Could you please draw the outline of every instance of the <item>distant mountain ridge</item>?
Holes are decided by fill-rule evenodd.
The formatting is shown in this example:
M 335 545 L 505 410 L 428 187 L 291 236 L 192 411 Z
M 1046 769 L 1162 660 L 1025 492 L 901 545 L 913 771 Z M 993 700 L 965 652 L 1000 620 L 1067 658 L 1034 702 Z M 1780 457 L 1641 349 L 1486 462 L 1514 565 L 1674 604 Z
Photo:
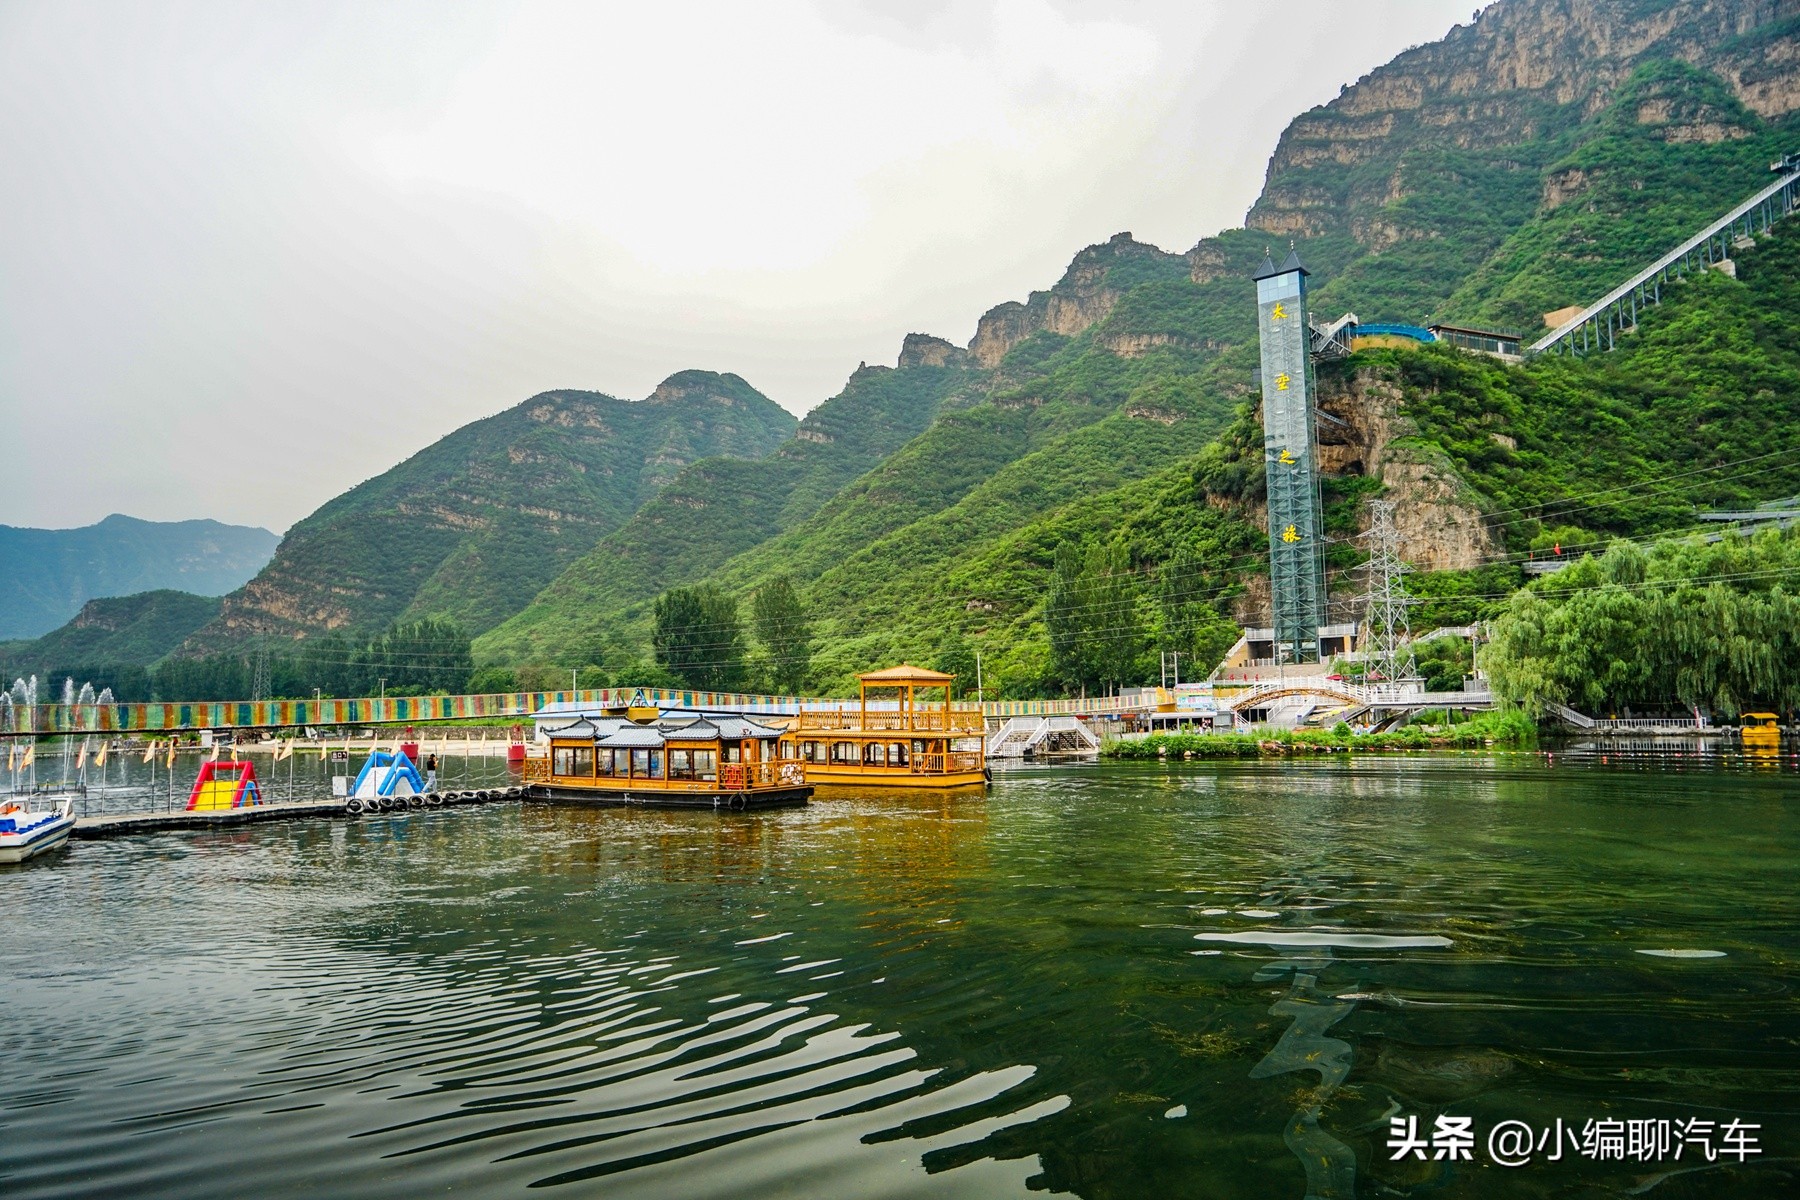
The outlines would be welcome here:
M 36 639 L 0 646 L 0 660 L 6 680 L 27 673 L 49 674 L 97 666 L 150 666 L 178 647 L 185 639 L 219 613 L 221 599 L 168 590 L 157 590 L 120 597 L 98 598 L 88 601 L 70 622 Z
M 398 619 L 446 615 L 477 634 L 504 619 L 692 462 L 713 456 L 758 459 L 789 439 L 798 420 L 736 375 L 693 370 L 671 375 L 642 402 L 570 389 L 543 392 L 503 412 L 461 427 L 382 474 L 338 496 L 290 529 L 266 569 L 226 599 L 219 614 L 182 647 L 184 656 L 235 648 L 261 637 L 288 639 L 334 631 L 363 637 Z
M 242 585 L 269 561 L 280 539 L 266 529 L 225 524 L 207 519 L 157 523 L 114 513 L 92 525 L 71 529 L 41 529 L 0 525 L 0 640 L 38 637 L 72 620 L 89 600 L 171 588 L 203 596 L 220 596 Z

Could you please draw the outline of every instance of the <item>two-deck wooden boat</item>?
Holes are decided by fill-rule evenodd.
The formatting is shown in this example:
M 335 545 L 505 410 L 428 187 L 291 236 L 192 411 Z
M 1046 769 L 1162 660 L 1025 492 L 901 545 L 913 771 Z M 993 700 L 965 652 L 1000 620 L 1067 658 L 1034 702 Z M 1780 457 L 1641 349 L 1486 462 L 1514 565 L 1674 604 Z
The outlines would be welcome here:
M 802 710 L 779 740 L 779 761 L 803 763 L 807 782 L 821 786 L 947 788 L 985 785 L 988 779 L 985 760 L 985 722 L 980 708 L 958 707 L 951 700 L 954 675 L 904 664 L 859 675 L 860 695 L 856 707 Z
M 544 728 L 549 753 L 524 759 L 524 781 L 532 798 L 653 806 L 681 806 L 745 809 L 805 803 L 813 791 L 799 763 L 778 761 L 775 748 L 781 732 L 737 715 L 704 714 L 676 716 L 634 711 L 628 716 L 583 716 L 565 725 Z

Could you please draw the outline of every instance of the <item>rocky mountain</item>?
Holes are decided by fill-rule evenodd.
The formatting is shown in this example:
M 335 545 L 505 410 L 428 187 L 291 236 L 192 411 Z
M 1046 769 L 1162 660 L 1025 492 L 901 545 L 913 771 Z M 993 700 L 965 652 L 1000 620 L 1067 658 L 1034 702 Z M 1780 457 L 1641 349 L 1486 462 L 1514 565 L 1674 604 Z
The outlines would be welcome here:
M 1764 182 L 1766 162 L 1795 138 L 1796 4 L 1741 0 L 1500 0 L 1439 43 L 1408 52 L 1289 126 L 1244 228 L 1225 231 L 1177 257 L 1122 234 L 1080 252 L 1055 286 L 988 311 L 966 351 L 935 340 L 931 361 L 961 364 L 962 377 L 928 429 L 803 517 L 738 529 L 738 552 L 649 577 L 618 568 L 647 549 L 639 530 L 622 530 L 476 648 L 488 662 L 577 662 L 644 653 L 650 602 L 662 587 L 703 576 L 745 597 L 778 573 L 797 577 L 815 615 L 821 684 L 839 686 L 850 671 L 897 658 L 967 664 L 973 647 L 985 648 L 989 673 L 1030 692 L 1046 684 L 1042 607 L 1053 549 L 1073 539 L 1125 540 L 1144 579 L 1147 624 L 1160 565 L 1179 555 L 1199 564 L 1211 605 L 1245 620 L 1260 619 L 1260 444 L 1249 381 L 1255 363 L 1249 273 L 1270 244 L 1293 238 L 1315 272 L 1316 312 L 1423 323 L 1444 317 L 1536 327 L 1546 310 L 1590 298 Z M 1735 437 L 1714 423 L 1698 443 L 1644 441 L 1598 456 L 1558 372 L 1585 371 L 1587 394 L 1620 421 L 1643 419 L 1657 407 L 1638 387 L 1607 378 L 1608 364 L 1456 370 L 1432 353 L 1402 364 L 1361 361 L 1325 374 L 1326 401 L 1347 424 L 1327 458 L 1333 577 L 1348 584 L 1367 495 L 1385 489 L 1404 502 L 1403 551 L 1428 573 L 1420 586 L 1455 592 L 1547 526 L 1488 515 L 1512 498 L 1605 486 L 1609 469 L 1637 477 L 1730 453 Z M 1653 529 L 1668 514 L 1642 507 L 1589 519 L 1596 528 Z M 1566 442 L 1535 418 L 1528 396 L 1568 417 Z M 1756 356 L 1779 376 L 1779 338 L 1772 333 Z M 909 342 L 898 375 L 925 361 Z
M 267 567 L 226 599 L 218 616 L 188 639 L 182 653 L 192 655 L 236 647 L 260 636 L 291 638 L 330 631 L 362 636 L 401 618 L 448 615 L 476 633 L 505 618 L 694 461 L 715 456 L 759 458 L 787 441 L 798 425 L 795 419 L 736 375 L 687 370 L 668 378 L 645 400 L 632 402 L 588 391 L 562 390 L 541 393 L 498 415 L 464 426 L 391 469 L 337 497 L 290 529 Z
M 811 411 L 786 442 L 760 461 L 710 458 L 688 466 L 623 524 L 573 563 L 532 604 L 478 640 L 489 659 L 524 661 L 558 655 L 557 647 L 580 643 L 583 658 L 605 658 L 607 641 L 627 638 L 618 617 L 646 603 L 668 587 L 696 579 L 780 531 L 804 521 L 847 485 L 930 427 L 948 398 L 968 381 L 967 354 L 939 338 L 910 334 L 903 345 L 899 368 L 860 366 L 840 393 Z
M 240 586 L 268 562 L 279 539 L 267 530 L 203 520 L 154 523 L 114 513 L 96 524 L 72 529 L 37 529 L 0 525 L 0 640 L 37 637 L 67 623 L 92 598 L 124 595 L 154 589 L 176 589 L 217 597 Z
M 628 674 L 647 659 L 653 601 L 672 585 L 709 580 L 745 600 L 782 574 L 797 581 L 814 622 L 816 686 L 841 688 L 853 671 L 904 657 L 969 673 L 979 651 L 989 683 L 1021 695 L 1067 684 L 1052 666 L 1043 608 L 1058 548 L 1102 544 L 1129 564 L 1135 598 L 1113 615 L 1136 631 L 1152 678 L 1156 648 L 1182 649 L 1192 669 L 1267 611 L 1260 427 L 1256 410 L 1252 270 L 1268 248 L 1292 239 L 1314 273 L 1315 313 L 1424 324 L 1436 318 L 1537 328 L 1546 311 L 1592 298 L 1765 182 L 1769 159 L 1800 146 L 1800 0 L 1500 0 L 1439 42 L 1404 53 L 1288 127 L 1246 223 L 1175 255 L 1121 233 L 1078 252 L 1056 284 L 988 310 L 967 346 L 909 334 L 893 368 L 860 366 L 841 392 L 797 425 L 776 419 L 736 443 L 626 418 L 658 407 L 556 392 L 462 431 L 295 526 L 276 558 L 188 647 L 238 645 L 259 631 L 370 630 L 398 616 L 454 615 L 478 632 L 477 662 Z M 1341 616 L 1350 614 L 1370 495 L 1401 501 L 1402 554 L 1419 568 L 1420 620 L 1464 621 L 1518 584 L 1517 558 L 1540 542 L 1679 529 L 1695 506 L 1793 494 L 1800 314 L 1786 234 L 1739 252 L 1741 272 L 1675 286 L 1616 355 L 1509 365 L 1442 348 L 1368 351 L 1321 369 L 1328 562 Z M 1565 500 L 1622 489 L 1628 498 L 1581 506 Z M 1730 465 L 1764 453 L 1775 456 L 1748 478 Z M 738 393 L 732 421 L 762 410 Z
M 1330 281 L 1320 298 L 1371 319 L 1440 318 L 1499 321 L 1530 331 L 1545 312 L 1577 301 L 1637 262 L 1663 230 L 1696 222 L 1713 210 L 1716 170 L 1755 159 L 1739 152 L 1800 106 L 1800 0 L 1500 0 L 1438 42 L 1411 49 L 1344 89 L 1338 98 L 1295 119 L 1284 132 L 1267 167 L 1265 188 L 1245 219 L 1249 237 L 1299 240 Z M 1194 281 L 1203 283 L 1223 270 L 1222 240 L 1208 239 L 1190 253 Z M 1627 154 L 1611 135 L 1625 129 L 1641 134 L 1639 152 Z M 1559 210 L 1557 222 L 1533 221 Z

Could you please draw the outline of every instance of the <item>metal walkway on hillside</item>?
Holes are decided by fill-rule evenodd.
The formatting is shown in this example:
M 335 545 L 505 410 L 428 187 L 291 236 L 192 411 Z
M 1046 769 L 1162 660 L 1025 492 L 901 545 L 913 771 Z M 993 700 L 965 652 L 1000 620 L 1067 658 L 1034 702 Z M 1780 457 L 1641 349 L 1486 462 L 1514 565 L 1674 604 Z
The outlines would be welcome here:
M 1635 328 L 1640 310 L 1660 303 L 1662 283 L 1729 259 L 1731 250 L 1749 241 L 1800 206 L 1800 164 L 1792 154 L 1775 164 L 1782 177 L 1742 203 L 1529 347 L 1529 353 L 1560 352 L 1578 354 L 1591 350 L 1613 350 L 1618 333 Z

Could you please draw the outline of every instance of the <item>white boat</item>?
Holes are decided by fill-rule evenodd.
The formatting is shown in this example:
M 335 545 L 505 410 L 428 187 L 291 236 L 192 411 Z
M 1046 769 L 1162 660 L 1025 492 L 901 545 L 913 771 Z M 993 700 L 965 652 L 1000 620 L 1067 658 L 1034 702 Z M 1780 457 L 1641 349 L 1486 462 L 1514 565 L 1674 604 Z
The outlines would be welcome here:
M 16 802 L 0 803 L 0 864 L 21 862 L 65 843 L 76 822 L 72 799 L 65 799 L 57 809 L 33 811 Z

